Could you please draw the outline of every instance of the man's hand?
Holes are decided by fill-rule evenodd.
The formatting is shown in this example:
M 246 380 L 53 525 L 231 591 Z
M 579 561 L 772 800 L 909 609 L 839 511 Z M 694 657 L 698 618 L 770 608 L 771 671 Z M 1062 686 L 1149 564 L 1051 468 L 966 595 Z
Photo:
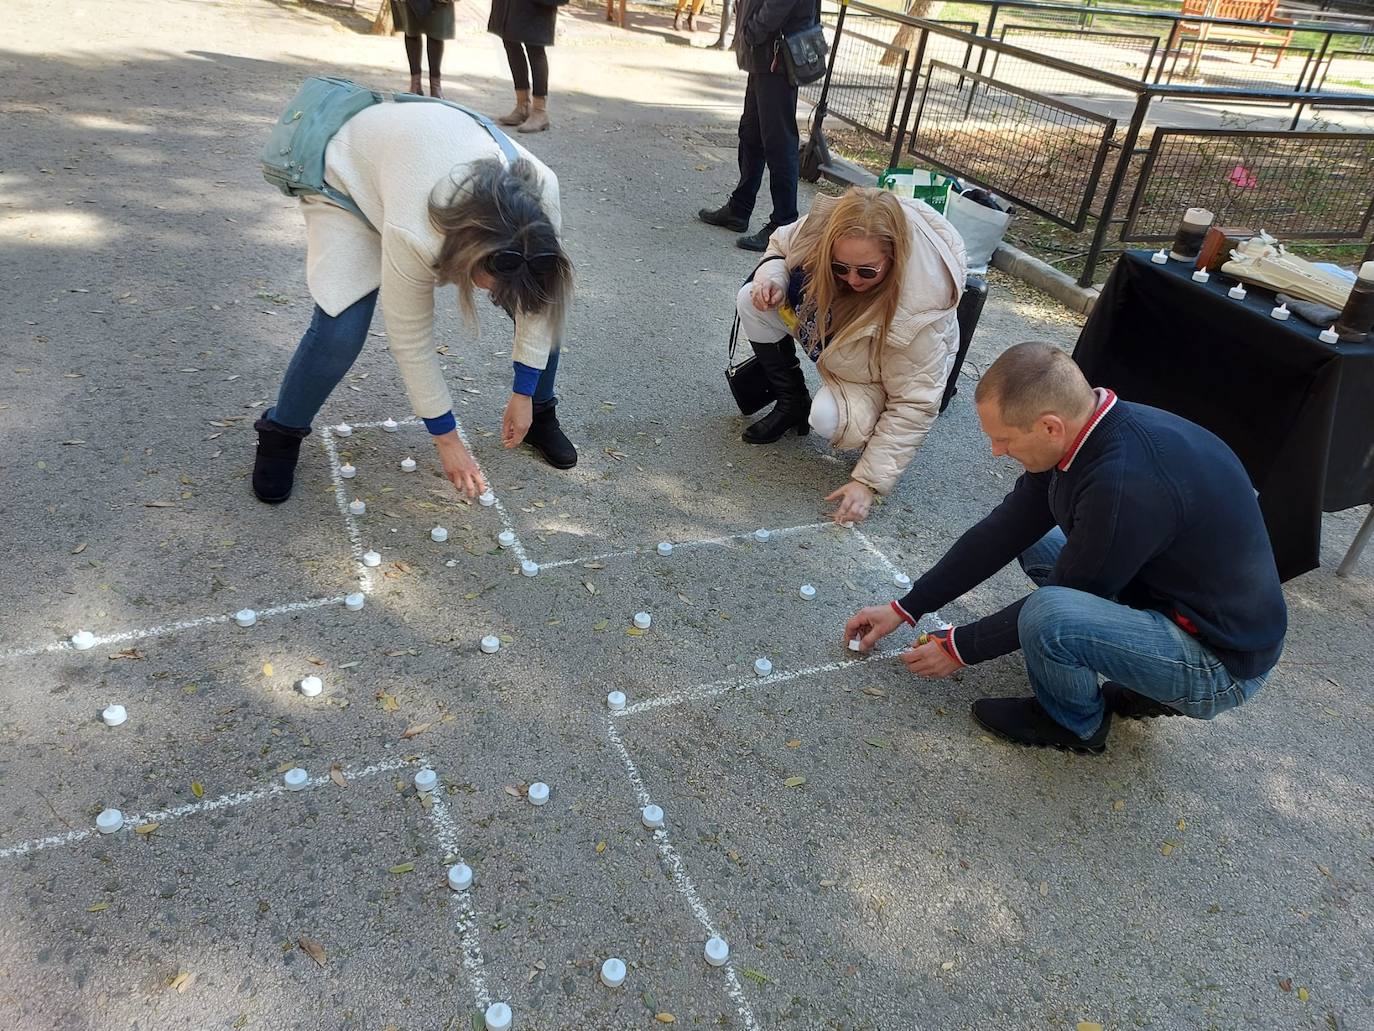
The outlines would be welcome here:
M 502 445 L 508 449 L 518 446 L 524 439 L 532 423 L 532 398 L 521 394 L 512 393 L 505 409 L 502 424 Z
M 900 657 L 910 672 L 918 676 L 929 679 L 941 679 L 949 676 L 964 665 L 952 655 L 947 644 L 947 637 L 953 631 L 946 631 L 941 634 L 922 634 L 917 645 L 901 653 Z
M 874 492 L 866 485 L 857 481 L 851 481 L 825 497 L 824 501 L 839 501 L 838 507 L 830 516 L 836 523 L 853 522 L 862 522 L 869 514 L 874 501 Z
M 845 624 L 845 645 L 857 636 L 861 636 L 861 651 L 869 651 L 884 637 L 906 623 L 890 604 L 864 607 Z
M 446 476 L 457 489 L 471 497 L 475 497 L 485 491 L 486 484 L 474 460 L 458 436 L 457 431 L 453 431 L 432 437 Z
M 777 308 L 783 299 L 783 292 L 777 284 L 769 282 L 754 284 L 751 294 L 751 299 L 754 306 L 759 312 L 765 312 Z

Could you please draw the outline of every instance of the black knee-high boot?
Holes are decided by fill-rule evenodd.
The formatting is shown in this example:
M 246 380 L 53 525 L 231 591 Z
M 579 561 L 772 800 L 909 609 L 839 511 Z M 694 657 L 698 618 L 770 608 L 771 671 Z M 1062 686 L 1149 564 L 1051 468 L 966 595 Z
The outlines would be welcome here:
M 792 337 L 786 337 L 779 341 L 768 343 L 750 342 L 753 351 L 764 368 L 777 400 L 775 406 L 768 414 L 745 429 L 742 436 L 746 442 L 760 444 L 775 442 L 793 428 L 800 437 L 809 433 L 810 398 Z

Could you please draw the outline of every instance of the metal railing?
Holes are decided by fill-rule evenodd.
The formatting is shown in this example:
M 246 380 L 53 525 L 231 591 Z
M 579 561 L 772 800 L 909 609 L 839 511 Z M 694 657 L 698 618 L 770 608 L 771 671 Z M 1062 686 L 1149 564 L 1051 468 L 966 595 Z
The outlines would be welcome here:
M 1079 283 L 1090 286 L 1112 230 L 1123 242 L 1166 239 L 1184 208 L 1196 205 L 1212 208 L 1223 223 L 1261 226 L 1289 239 L 1366 239 L 1374 222 L 1374 133 L 1318 127 L 1295 131 L 1308 107 L 1359 112 L 1374 128 L 1374 96 L 1282 88 L 1221 88 L 1149 81 L 1158 75 L 1125 75 L 929 20 L 909 18 L 856 0 L 841 0 L 834 22 L 827 76 L 812 90 L 815 106 L 802 159 L 803 176 L 815 180 L 832 163 L 823 125 L 832 114 L 850 126 L 894 167 L 918 161 L 995 192 L 1071 231 L 1091 231 Z M 1289 127 L 1196 128 L 1198 108 L 1229 113 L 1239 106 L 1293 119 Z M 851 15 L 861 15 L 861 34 L 847 27 Z M 1192 112 L 1178 125 L 1181 103 Z

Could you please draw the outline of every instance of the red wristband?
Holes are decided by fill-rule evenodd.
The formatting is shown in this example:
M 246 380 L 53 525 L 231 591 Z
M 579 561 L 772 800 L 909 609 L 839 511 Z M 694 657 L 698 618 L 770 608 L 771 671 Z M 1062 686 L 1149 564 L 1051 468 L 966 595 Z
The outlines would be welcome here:
M 904 622 L 913 627 L 916 627 L 916 622 L 895 600 L 890 603 L 893 610 Z

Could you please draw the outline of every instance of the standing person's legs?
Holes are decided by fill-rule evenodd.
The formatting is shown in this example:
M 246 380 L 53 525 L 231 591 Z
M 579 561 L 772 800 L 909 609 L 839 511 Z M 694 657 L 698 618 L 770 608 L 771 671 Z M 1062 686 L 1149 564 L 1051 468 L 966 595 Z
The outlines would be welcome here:
M 409 67 L 410 77 L 410 93 L 422 96 L 421 79 L 421 54 L 422 48 L 420 35 L 411 36 L 406 34 L 403 38 Z
M 533 81 L 531 105 L 529 116 L 519 127 L 517 131 L 524 133 L 544 131 L 552 127 L 547 112 L 548 82 L 548 61 L 545 46 L 531 44 L 524 44 Z
M 256 495 L 265 502 L 274 504 L 287 500 L 292 489 L 301 440 L 310 433 L 310 424 L 329 395 L 352 367 L 366 340 L 377 298 L 375 290 L 335 316 L 330 316 L 317 306 L 312 321 L 296 348 L 280 387 L 277 402 L 253 425 L 259 436 L 251 484 Z
M 766 166 L 764 143 L 760 122 L 759 82 L 767 76 L 752 73 L 748 75 L 742 113 L 738 128 L 737 156 L 740 179 L 727 204 L 731 212 L 747 221 L 752 213 Z
M 530 71 L 522 44 L 510 41 L 502 41 L 511 73 L 516 96 L 515 106 L 509 114 L 496 118 L 498 124 L 506 126 L 518 126 L 528 118 L 530 110 Z
M 788 83 L 785 75 L 768 74 L 758 76 L 758 115 L 761 143 L 769 174 L 770 190 L 773 206 L 770 224 L 775 227 L 790 224 L 798 219 L 797 200 L 800 161 L 799 156 L 800 140 L 796 117 L 799 90 Z
M 432 36 L 426 36 L 429 75 L 430 97 L 443 98 L 441 80 L 441 70 L 444 51 L 444 39 Z

